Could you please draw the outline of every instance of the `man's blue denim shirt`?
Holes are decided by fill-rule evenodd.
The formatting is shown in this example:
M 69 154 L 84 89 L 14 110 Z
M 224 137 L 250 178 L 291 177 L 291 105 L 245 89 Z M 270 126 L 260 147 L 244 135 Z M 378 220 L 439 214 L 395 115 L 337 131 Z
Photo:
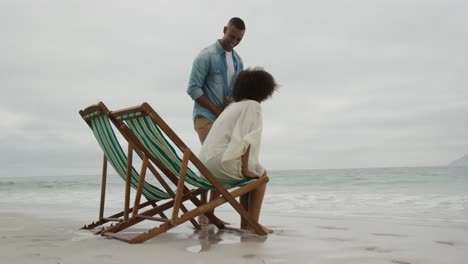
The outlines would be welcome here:
M 217 42 L 202 50 L 196 58 L 193 63 L 192 69 L 189 81 L 187 92 L 194 101 L 193 116 L 193 120 L 197 115 L 201 115 L 213 121 L 216 121 L 216 115 L 211 111 L 199 105 L 195 100 L 203 95 L 207 96 L 213 103 L 219 107 L 223 105 L 225 97 L 232 97 L 232 89 L 235 80 L 238 75 L 243 69 L 243 63 L 239 55 L 233 50 L 233 58 L 235 70 L 231 84 L 231 87 L 227 87 L 227 70 L 226 53 L 218 40 Z

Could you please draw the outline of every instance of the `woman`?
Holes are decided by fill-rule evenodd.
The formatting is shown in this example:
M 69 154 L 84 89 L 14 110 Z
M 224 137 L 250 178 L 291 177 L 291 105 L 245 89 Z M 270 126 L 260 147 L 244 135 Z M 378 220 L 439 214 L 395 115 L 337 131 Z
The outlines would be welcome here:
M 243 71 L 239 74 L 234 85 L 233 92 L 233 102 L 224 110 L 214 123 L 206 139 L 203 144 L 199 158 L 222 184 L 232 184 L 250 178 L 257 178 L 266 176 L 266 171 L 259 163 L 259 156 L 262 128 L 262 115 L 260 103 L 272 96 L 277 86 L 273 77 L 267 72 L 260 68 L 256 68 Z M 266 187 L 266 183 L 255 190 L 248 194 L 249 205 L 247 209 L 253 218 L 258 221 Z M 244 229 L 248 227 L 242 220 L 240 227 Z

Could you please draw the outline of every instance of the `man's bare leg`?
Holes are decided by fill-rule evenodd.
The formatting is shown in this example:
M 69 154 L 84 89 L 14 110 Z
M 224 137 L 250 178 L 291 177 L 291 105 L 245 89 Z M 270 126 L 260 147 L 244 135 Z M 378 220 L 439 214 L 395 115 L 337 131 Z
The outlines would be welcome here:
M 214 122 L 205 117 L 200 115 L 197 115 L 194 121 L 194 127 L 199 137 L 201 143 L 202 145 L 208 135 L 211 128 Z M 209 223 L 209 221 L 205 214 L 201 214 L 203 215 L 198 216 L 198 222 L 203 225 Z M 202 203 L 206 203 L 207 201 L 208 195 L 208 191 L 201 193 L 200 198 Z
M 198 220 L 199 224 L 204 225 L 208 224 L 209 222 L 209 221 L 208 217 L 204 214 L 198 216 Z M 208 191 L 207 191 L 200 193 L 200 199 L 203 204 L 205 204 L 207 201 Z

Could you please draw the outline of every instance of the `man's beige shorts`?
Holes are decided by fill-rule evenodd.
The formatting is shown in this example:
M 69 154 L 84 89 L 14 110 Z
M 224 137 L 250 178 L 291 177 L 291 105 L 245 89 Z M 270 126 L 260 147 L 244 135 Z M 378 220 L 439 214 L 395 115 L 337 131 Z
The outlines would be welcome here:
M 195 118 L 194 124 L 196 132 L 197 132 L 201 143 L 203 143 L 205 140 L 213 124 L 213 121 L 203 116 L 199 115 L 198 114 Z

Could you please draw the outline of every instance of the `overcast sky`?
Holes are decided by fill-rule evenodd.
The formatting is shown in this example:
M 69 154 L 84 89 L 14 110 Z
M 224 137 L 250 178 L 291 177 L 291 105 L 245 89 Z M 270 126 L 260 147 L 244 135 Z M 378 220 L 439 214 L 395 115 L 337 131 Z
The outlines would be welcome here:
M 243 40 L 237 49 L 247 67 L 262 66 L 274 75 L 280 85 L 279 92 L 263 104 L 264 126 L 261 159 L 267 169 L 299 169 L 412 166 L 431 166 L 444 165 L 468 153 L 468 5 L 466 1 L 391 0 L 385 1 L 235 1 L 229 3 L 225 1 L 74 1 L 0 0 L 0 120 L 0 176 L 98 173 L 102 160 L 102 154 L 90 130 L 78 114 L 79 110 L 103 100 L 111 110 L 149 102 L 196 153 L 201 149 L 191 119 L 193 102 L 185 92 L 193 60 L 200 50 L 222 37 L 222 29 L 230 17 L 238 16 L 244 19 L 247 29 Z

